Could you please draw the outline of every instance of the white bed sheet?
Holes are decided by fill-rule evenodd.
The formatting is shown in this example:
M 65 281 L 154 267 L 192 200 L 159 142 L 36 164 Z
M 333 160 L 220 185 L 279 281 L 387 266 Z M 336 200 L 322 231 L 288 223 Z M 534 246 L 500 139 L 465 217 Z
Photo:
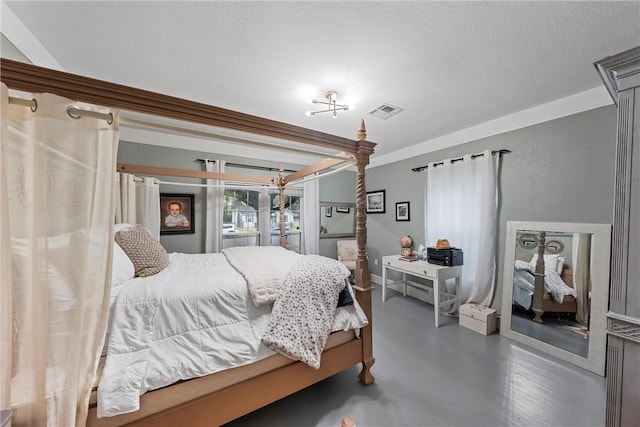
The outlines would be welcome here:
M 227 261 L 223 254 L 189 254 L 171 253 L 169 267 L 152 277 L 131 279 L 120 288 L 111 310 L 107 358 L 98 389 L 98 417 L 110 416 L 139 410 L 139 396 L 145 392 L 171 384 L 179 380 L 199 377 L 233 367 L 252 363 L 275 353 L 260 343 L 269 318 L 271 305 L 256 307 L 251 301 L 246 281 Z M 336 311 L 333 331 L 359 328 L 367 324 L 366 316 L 354 299 L 354 305 L 342 307 Z
M 513 294 L 512 298 L 514 302 L 527 309 L 531 308 L 533 294 L 535 286 L 535 279 L 533 275 L 534 269 L 530 263 L 516 259 L 515 263 L 513 287 Z M 545 293 L 550 293 L 556 302 L 562 303 L 565 296 L 572 296 L 577 297 L 576 290 L 566 285 L 558 273 L 552 270 L 545 270 Z

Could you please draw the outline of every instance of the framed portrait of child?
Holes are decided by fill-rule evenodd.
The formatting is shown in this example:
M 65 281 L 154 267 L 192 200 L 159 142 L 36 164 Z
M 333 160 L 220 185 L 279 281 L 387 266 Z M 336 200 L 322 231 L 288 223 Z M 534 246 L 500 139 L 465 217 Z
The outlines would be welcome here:
M 194 194 L 180 194 L 160 193 L 160 217 L 161 221 L 160 234 L 190 234 L 195 233 L 194 214 Z

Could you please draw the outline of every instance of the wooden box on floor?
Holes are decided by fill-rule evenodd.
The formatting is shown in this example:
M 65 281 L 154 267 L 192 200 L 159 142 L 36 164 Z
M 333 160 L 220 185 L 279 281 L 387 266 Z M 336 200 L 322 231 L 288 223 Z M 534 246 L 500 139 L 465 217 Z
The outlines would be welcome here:
M 459 324 L 464 327 L 468 328 L 484 335 L 488 335 L 494 333 L 496 329 L 496 310 L 475 304 L 464 304 L 460 306 L 459 315 Z

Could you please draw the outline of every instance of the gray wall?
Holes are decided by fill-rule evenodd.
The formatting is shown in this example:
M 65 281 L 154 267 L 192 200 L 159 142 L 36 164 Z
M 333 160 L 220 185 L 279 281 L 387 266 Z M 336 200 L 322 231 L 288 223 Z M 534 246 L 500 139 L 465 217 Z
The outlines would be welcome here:
M 512 151 L 502 156 L 499 183 L 500 201 L 499 210 L 496 290 L 492 306 L 500 312 L 506 222 L 510 220 L 568 222 L 611 223 L 613 218 L 613 201 L 616 129 L 616 110 L 614 106 L 608 106 L 525 128 L 490 137 L 367 170 L 367 191 L 386 189 L 386 214 L 369 214 L 367 218 L 368 234 L 367 248 L 372 274 L 381 275 L 380 256 L 400 253 L 399 236 L 409 234 L 413 237 L 415 246 L 424 242 L 424 172 L 412 172 L 411 168 L 469 153 L 477 153 L 487 149 L 507 149 Z M 395 202 L 410 201 L 411 222 L 395 222 Z M 370 136 L 375 142 L 375 135 Z
M 202 163 L 194 160 L 205 158 L 218 158 L 235 163 L 271 167 L 278 169 L 280 165 L 257 159 L 249 159 L 230 156 L 218 156 L 213 153 L 163 147 L 121 141 L 118 150 L 118 162 L 196 170 L 202 170 Z M 159 238 L 161 242 L 168 252 L 199 253 L 204 252 L 205 244 L 203 208 L 206 192 L 205 188 L 161 184 L 160 191 L 164 193 L 173 193 L 194 194 L 195 214 L 195 234 L 163 235 Z M 355 172 L 343 171 L 320 178 L 320 200 L 324 201 L 353 203 L 355 199 Z M 336 239 L 320 239 L 320 254 L 330 257 L 336 258 Z M 277 172 L 268 172 L 245 169 L 229 168 L 228 172 L 241 173 L 247 175 L 277 176 Z M 199 183 L 199 180 L 176 177 L 157 177 L 164 181 L 192 183 Z M 302 168 L 298 165 L 283 164 L 283 168 L 296 170 Z
M 320 201 L 327 202 L 336 202 L 355 203 L 356 179 L 356 173 L 349 171 L 343 171 L 325 177 L 320 179 Z M 337 258 L 336 241 L 342 239 L 330 238 L 321 238 L 319 241 L 319 254 L 332 258 Z M 347 240 L 350 238 L 343 238 Z

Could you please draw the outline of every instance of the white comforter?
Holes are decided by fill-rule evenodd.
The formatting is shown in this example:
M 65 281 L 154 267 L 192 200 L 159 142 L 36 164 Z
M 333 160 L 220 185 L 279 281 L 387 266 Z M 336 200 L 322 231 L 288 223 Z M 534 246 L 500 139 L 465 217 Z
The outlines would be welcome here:
M 531 306 L 533 293 L 535 286 L 534 267 L 528 262 L 517 260 L 515 262 L 513 293 L 513 300 L 523 307 L 529 309 Z M 559 303 L 563 302 L 565 296 L 570 295 L 576 297 L 577 293 L 574 289 L 566 285 L 558 273 L 548 268 L 545 272 L 545 293 L 550 293 L 555 301 Z
M 236 366 L 252 363 L 275 353 L 260 342 L 270 314 L 271 305 L 254 306 L 250 298 L 246 281 L 227 261 L 223 254 L 209 254 L 193 255 L 172 253 L 169 267 L 154 276 L 129 280 L 120 290 L 112 308 L 110 334 L 106 361 L 98 389 L 98 418 L 139 410 L 139 396 L 145 392 L 171 384 L 179 380 L 198 377 Z M 357 328 L 367 324 L 366 317 L 355 300 L 354 305 L 340 308 L 334 317 L 333 331 Z

